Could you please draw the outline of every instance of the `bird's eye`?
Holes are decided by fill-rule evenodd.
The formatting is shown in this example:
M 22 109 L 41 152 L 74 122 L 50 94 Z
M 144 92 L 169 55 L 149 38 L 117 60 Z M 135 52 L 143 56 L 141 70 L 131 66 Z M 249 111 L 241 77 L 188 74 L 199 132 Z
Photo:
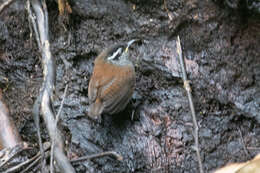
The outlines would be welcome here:
M 122 48 L 118 48 L 117 51 L 113 52 L 113 54 L 106 59 L 110 60 L 114 60 L 119 57 L 120 57 L 120 56 L 122 53 Z

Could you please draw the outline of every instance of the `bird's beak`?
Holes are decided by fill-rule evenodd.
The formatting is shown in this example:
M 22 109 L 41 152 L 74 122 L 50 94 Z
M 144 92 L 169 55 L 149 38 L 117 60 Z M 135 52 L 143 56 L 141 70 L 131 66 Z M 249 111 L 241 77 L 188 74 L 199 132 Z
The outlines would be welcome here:
M 134 39 L 132 40 L 127 43 L 127 47 L 126 48 L 124 51 L 125 53 L 128 52 L 128 49 L 130 46 L 131 45 L 135 42 L 139 40 L 136 39 Z

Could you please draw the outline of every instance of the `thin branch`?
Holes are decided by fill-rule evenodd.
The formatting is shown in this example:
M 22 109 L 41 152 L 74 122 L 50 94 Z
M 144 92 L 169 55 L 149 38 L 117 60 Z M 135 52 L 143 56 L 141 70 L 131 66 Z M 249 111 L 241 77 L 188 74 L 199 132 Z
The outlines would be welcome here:
M 90 155 L 88 156 L 84 156 L 76 159 L 72 159 L 71 162 L 76 162 L 88 160 L 96 158 L 98 158 L 106 156 L 114 156 L 117 160 L 122 161 L 123 159 L 123 157 L 117 153 L 113 151 L 107 151 L 109 152 L 104 152 L 97 154 Z
M 29 165 L 22 171 L 19 173 L 24 173 L 28 171 L 30 169 L 41 160 L 41 154 L 39 153 L 38 152 L 37 156 L 34 157 L 30 159 L 30 162 L 33 162 Z
M 41 157 L 41 153 L 37 153 L 37 155 L 35 155 L 39 157 L 35 157 L 34 157 L 30 159 L 30 162 L 33 162 L 25 168 L 21 173 L 26 173 L 30 168 L 31 170 L 31 166 L 32 167 L 40 160 L 42 156 Z M 47 154 L 45 153 L 46 156 L 49 157 L 50 153 L 48 150 L 50 149 L 50 143 L 44 143 L 47 145 L 44 145 L 44 151 L 47 151 Z
M 65 173 L 74 173 L 75 171 L 68 160 L 64 153 L 63 141 L 59 131 L 56 129 L 53 109 L 52 108 L 52 103 L 53 93 L 55 86 L 55 81 L 56 73 L 55 62 L 52 57 L 51 51 L 50 50 L 50 46 L 48 30 L 48 14 L 47 7 L 45 1 L 35 0 L 31 0 L 30 2 L 32 6 L 33 10 L 36 17 L 37 27 L 34 27 L 35 32 L 40 34 L 35 36 L 38 37 L 40 44 L 39 46 L 42 58 L 43 71 L 44 77 L 43 83 L 40 91 L 40 95 L 37 99 L 35 104 L 38 105 L 38 101 L 40 101 L 41 112 L 45 122 L 50 137 L 52 142 L 55 141 L 53 150 L 55 159 L 61 171 Z
M 195 146 L 194 148 L 196 152 L 197 158 L 198 160 L 200 173 L 203 173 L 203 167 L 200 154 L 199 142 L 198 135 L 198 125 L 197 123 L 195 111 L 192 97 L 191 92 L 191 88 L 188 80 L 187 79 L 187 75 L 185 65 L 185 63 L 183 59 L 182 51 L 180 41 L 179 35 L 177 38 L 177 54 L 178 52 L 181 67 L 183 76 L 184 87 L 188 95 L 189 105 L 190 105 L 191 113 L 193 121 L 193 127 L 194 125 L 193 133 L 195 142 Z
M 30 163 L 31 162 L 35 161 L 36 159 L 37 161 L 40 160 L 41 156 L 41 153 L 38 153 L 30 159 L 27 160 L 15 166 L 10 168 L 3 173 L 10 173 L 15 172 L 20 169 L 24 166 Z M 45 147 L 44 150 L 45 151 L 49 149 L 50 147 L 49 145 Z
M 27 0 L 27 9 L 29 17 L 29 22 L 30 20 L 29 24 L 32 23 L 35 34 L 35 39 L 36 37 L 37 44 L 41 52 L 42 49 L 42 46 L 41 45 L 39 33 L 37 27 L 37 25 L 35 21 L 36 17 L 32 14 L 30 2 L 30 0 Z M 31 26 L 30 29 L 31 31 Z
M 40 103 L 42 99 L 42 91 L 41 91 L 40 90 L 40 94 L 37 98 L 33 106 L 33 114 L 34 122 L 36 126 L 38 140 L 41 154 L 41 169 L 43 173 L 45 172 L 44 170 L 46 166 L 45 156 L 44 154 L 43 145 L 41 137 L 40 124 L 39 126 L 40 122 L 39 117 Z M 42 50 L 42 45 L 41 45 L 39 33 L 36 22 L 35 23 L 36 18 L 33 14 L 31 9 L 30 0 L 27 0 L 27 9 L 29 17 L 30 20 L 33 26 L 34 32 L 35 30 L 35 36 L 38 46 L 40 50 L 41 52 Z M 42 87 L 41 89 L 42 90 Z
M 56 117 L 55 124 L 55 137 L 53 142 L 52 143 L 51 148 L 51 152 L 50 167 L 50 172 L 53 173 L 54 168 L 53 167 L 53 160 L 54 146 L 56 141 L 57 135 L 57 126 L 61 112 L 62 111 L 65 99 L 68 87 L 68 85 L 66 85 L 65 90 L 64 92 L 62 101 Z
M 10 148 L 5 148 L 2 150 L 0 152 L 1 159 L 0 160 L 0 168 L 1 168 L 5 165 L 16 156 L 23 151 L 28 150 L 26 149 L 30 149 L 30 148 L 27 143 L 23 142 L 19 144 L 14 147 Z
M 7 1 L 3 3 L 0 7 L 0 15 L 2 13 L 5 8 L 12 4 L 15 0 L 7 0 Z
M 23 162 L 15 166 L 10 168 L 3 173 L 11 173 L 16 171 L 20 169 L 24 166 L 31 162 L 39 157 L 40 159 L 39 155 L 40 157 L 40 153 L 36 155 L 30 159 L 25 161 L 26 162 Z

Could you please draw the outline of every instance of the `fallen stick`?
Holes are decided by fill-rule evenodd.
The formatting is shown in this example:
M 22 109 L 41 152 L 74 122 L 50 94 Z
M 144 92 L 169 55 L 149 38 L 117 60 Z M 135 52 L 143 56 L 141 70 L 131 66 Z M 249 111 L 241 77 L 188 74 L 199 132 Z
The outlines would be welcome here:
M 41 153 L 39 153 L 37 154 L 31 158 L 15 166 L 8 169 L 9 170 L 4 171 L 4 173 L 8 173 L 17 172 L 17 170 L 19 170 L 24 166 L 32 162 L 33 162 L 33 164 L 34 164 L 38 162 L 39 161 L 41 157 Z M 46 145 L 44 149 L 44 151 L 48 150 L 50 147 L 50 145 Z M 27 170 L 33 165 L 31 164 L 32 165 L 30 165 L 26 168 L 24 169 Z M 24 170 L 21 172 L 25 172 Z
M 7 1 L 3 3 L 0 7 L 0 15 L 2 13 L 5 8 L 12 4 L 15 0 L 7 0 Z
M 46 4 L 45 0 L 41 1 L 37 0 L 26 1 L 31 4 L 33 9 L 33 13 L 28 7 L 29 14 L 34 14 L 36 18 L 35 22 L 33 15 L 30 16 L 32 23 L 37 23 L 37 26 L 33 25 L 34 30 L 36 34 L 36 39 L 41 53 L 44 78 L 39 97 L 37 99 L 35 108 L 41 108 L 42 115 L 44 120 L 50 137 L 52 142 L 54 142 L 54 147 L 53 151 L 54 153 L 54 157 L 61 171 L 65 173 L 75 173 L 74 169 L 65 155 L 64 150 L 63 141 L 59 130 L 56 130 L 54 114 L 52 107 L 52 103 L 53 93 L 55 86 L 55 79 L 56 75 L 55 62 L 53 59 L 50 49 L 48 21 L 48 13 Z M 36 114 L 40 110 L 35 110 Z
M 190 106 L 193 123 L 193 134 L 195 142 L 195 146 L 193 148 L 195 149 L 199 165 L 199 167 L 200 173 L 203 173 L 203 167 L 200 154 L 199 142 L 198 135 L 198 125 L 197 123 L 195 111 L 192 97 L 191 92 L 191 88 L 189 82 L 187 78 L 186 68 L 185 67 L 185 63 L 183 59 L 182 51 L 180 41 L 179 35 L 177 38 L 177 54 L 178 52 L 181 67 L 183 76 L 184 87 L 188 95 L 189 104 Z
M 4 148 L 4 149 L 0 151 L 0 169 L 1 169 L 10 161 L 16 156 L 22 152 L 23 151 L 30 149 L 30 148 L 27 143 L 23 142 L 11 148 Z
M 116 158 L 117 160 L 122 161 L 123 159 L 123 157 L 117 153 L 113 151 L 107 151 L 109 152 L 104 152 L 100 153 L 87 156 L 80 157 L 75 159 L 72 159 L 71 162 L 78 162 L 92 159 L 97 158 L 103 157 L 106 156 L 112 156 Z
M 55 137 L 53 143 L 52 141 L 51 150 L 50 167 L 50 172 L 53 173 L 54 170 L 53 165 L 53 159 L 54 149 L 54 145 L 56 141 L 57 133 L 57 126 L 60 116 L 61 112 L 63 108 L 63 106 L 65 99 L 68 87 L 68 85 L 66 85 L 63 96 L 62 101 L 60 107 L 56 116 L 55 125 L 55 130 L 56 128 L 55 133 Z

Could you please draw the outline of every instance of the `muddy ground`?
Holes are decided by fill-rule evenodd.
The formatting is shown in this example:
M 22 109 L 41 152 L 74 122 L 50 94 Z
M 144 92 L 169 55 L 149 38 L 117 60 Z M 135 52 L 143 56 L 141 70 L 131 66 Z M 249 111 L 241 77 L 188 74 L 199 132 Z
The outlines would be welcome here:
M 74 165 L 77 172 L 110 173 L 134 172 L 139 173 L 147 172 L 178 173 L 194 173 L 198 172 L 197 158 L 193 149 L 192 122 L 187 97 L 182 85 L 180 72 L 176 54 L 176 35 L 180 36 L 188 70 L 188 76 L 192 84 L 192 89 L 199 127 L 201 152 L 205 172 L 209 172 L 229 162 L 244 161 L 252 157 L 260 151 L 260 55 L 260 26 L 259 17 L 255 11 L 236 6 L 231 6 L 220 0 L 213 1 L 179 0 L 148 0 L 108 0 L 74 0 L 70 2 L 73 12 L 68 23 L 63 26 L 60 22 L 56 3 L 52 1 L 47 1 L 49 13 L 52 52 L 57 64 L 56 96 L 54 106 L 58 110 L 66 83 L 69 87 L 63 110 L 60 126 L 66 140 L 68 157 L 76 157 L 111 150 L 119 152 L 125 159 L 121 162 L 109 157 L 88 161 Z M 20 1 L 11 5 L 0 17 L 0 76 L 8 78 L 8 82 L 1 80 L 0 87 L 5 90 L 4 95 L 12 115 L 24 141 L 37 144 L 37 139 L 32 114 L 32 107 L 40 88 L 42 80 L 41 58 L 34 37 L 30 38 L 30 32 L 27 13 L 24 7 L 24 1 Z M 136 88 L 131 102 L 125 111 L 115 116 L 104 115 L 102 124 L 98 125 L 85 116 L 88 105 L 87 89 L 95 58 L 102 49 L 120 41 L 128 41 L 133 38 L 142 38 L 142 43 L 137 44 L 129 51 L 135 64 L 137 77 Z M 45 129 L 43 133 L 44 141 L 50 140 Z

